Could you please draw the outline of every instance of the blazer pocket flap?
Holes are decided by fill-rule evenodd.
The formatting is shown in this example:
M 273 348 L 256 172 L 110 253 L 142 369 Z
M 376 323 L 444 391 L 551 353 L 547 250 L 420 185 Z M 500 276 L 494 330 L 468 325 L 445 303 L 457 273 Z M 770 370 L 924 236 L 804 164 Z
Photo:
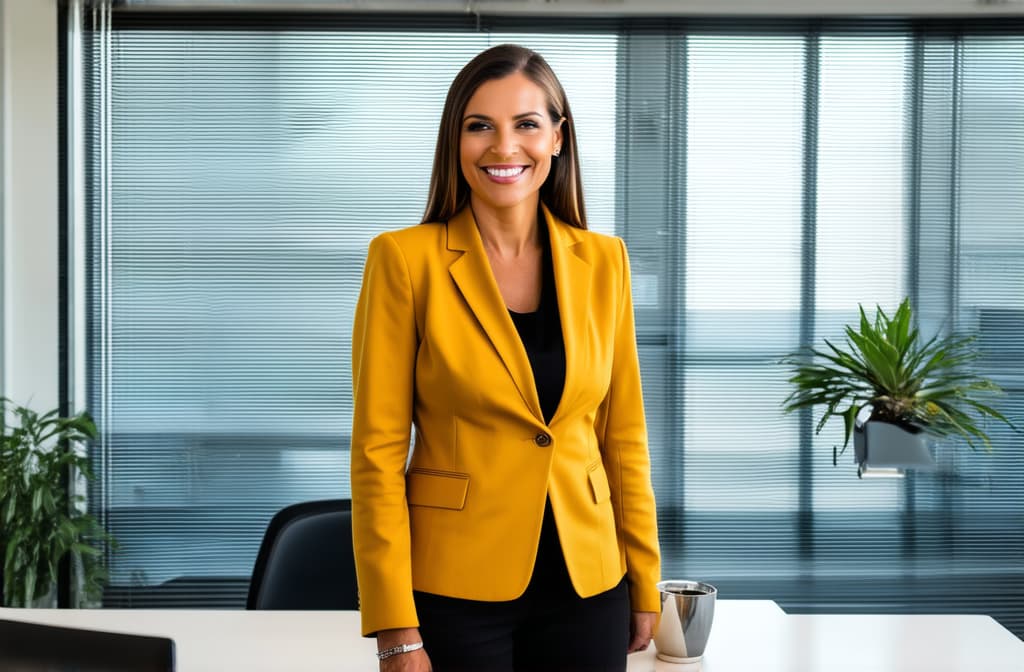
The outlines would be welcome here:
M 409 505 L 457 510 L 463 510 L 468 489 L 469 475 L 464 473 L 437 471 L 421 469 L 413 469 L 407 473 L 407 500 Z
M 593 496 L 595 503 L 602 503 L 610 498 L 610 490 L 606 474 L 602 464 L 599 462 L 588 469 L 588 475 Z

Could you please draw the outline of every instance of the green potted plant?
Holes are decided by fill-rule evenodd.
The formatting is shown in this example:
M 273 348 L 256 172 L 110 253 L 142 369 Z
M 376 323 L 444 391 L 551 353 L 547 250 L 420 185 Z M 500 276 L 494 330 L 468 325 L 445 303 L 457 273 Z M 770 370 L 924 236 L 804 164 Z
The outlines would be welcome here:
M 819 405 L 825 410 L 814 431 L 819 434 L 830 418 L 837 416 L 844 420 L 845 436 L 842 451 L 833 450 L 834 465 L 854 435 L 861 474 L 874 445 L 876 450 L 890 444 L 900 456 L 892 459 L 893 465 L 927 453 L 927 437 L 960 436 L 974 449 L 980 444 L 991 451 L 991 440 L 978 421 L 987 417 L 1000 421 L 1015 429 L 1010 421 L 987 403 L 988 399 L 1003 391 L 994 382 L 971 372 L 970 365 L 981 356 L 974 346 L 975 336 L 936 336 L 923 343 L 913 320 L 909 299 L 904 299 L 891 318 L 878 306 L 873 320 L 869 319 L 861 305 L 859 327 L 845 326 L 845 349 L 825 340 L 826 350 L 810 348 L 790 355 L 782 361 L 794 368 L 790 381 L 796 388 L 783 403 L 786 412 Z M 895 446 L 901 438 L 910 445 Z M 858 418 L 866 415 L 868 420 L 862 424 Z M 884 463 L 884 457 L 874 461 Z
M 81 413 L 72 417 L 60 417 L 57 409 L 40 415 L 5 398 L 0 400 L 0 549 L 2 556 L 2 593 L 4 606 L 29 606 L 54 590 L 60 562 L 69 556 L 78 570 L 82 594 L 93 599 L 100 594 L 106 575 L 101 559 L 102 552 L 92 544 L 114 541 L 93 517 L 78 510 L 77 505 L 85 498 L 69 494 L 66 485 L 76 471 L 89 480 L 93 478 L 86 458 L 69 447 L 70 443 L 96 439 L 96 427 L 87 413 Z M 7 412 L 17 421 L 10 426 L 7 422 Z

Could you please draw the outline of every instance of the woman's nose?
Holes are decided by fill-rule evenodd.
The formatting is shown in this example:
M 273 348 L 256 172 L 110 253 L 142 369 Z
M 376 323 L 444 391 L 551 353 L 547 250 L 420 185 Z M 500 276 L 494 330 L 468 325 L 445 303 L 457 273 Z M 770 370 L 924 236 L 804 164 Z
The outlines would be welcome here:
M 492 152 L 498 156 L 503 158 L 512 156 L 518 152 L 518 146 L 514 134 L 509 131 L 498 130 L 494 137 L 494 142 L 492 146 Z

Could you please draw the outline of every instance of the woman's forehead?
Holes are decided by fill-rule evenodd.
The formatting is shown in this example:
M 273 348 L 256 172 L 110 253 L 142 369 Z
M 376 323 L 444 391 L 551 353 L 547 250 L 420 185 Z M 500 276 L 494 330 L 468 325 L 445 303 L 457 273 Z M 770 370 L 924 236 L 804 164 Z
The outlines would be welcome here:
M 502 78 L 485 81 L 476 90 L 467 103 L 464 116 L 511 117 L 533 114 L 545 115 L 549 106 L 547 95 L 541 87 L 520 72 Z

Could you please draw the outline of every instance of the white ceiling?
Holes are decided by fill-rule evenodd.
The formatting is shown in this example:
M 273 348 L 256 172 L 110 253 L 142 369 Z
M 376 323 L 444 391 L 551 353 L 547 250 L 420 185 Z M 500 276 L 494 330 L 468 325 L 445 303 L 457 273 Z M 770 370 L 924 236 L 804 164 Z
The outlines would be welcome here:
M 135 9 L 230 10 L 250 9 L 267 10 L 322 10 L 421 12 L 446 12 L 487 15 L 541 14 L 585 16 L 719 16 L 733 15 L 754 16 L 977 16 L 1024 16 L 1024 0 L 291 0 L 115 0 L 116 5 Z

